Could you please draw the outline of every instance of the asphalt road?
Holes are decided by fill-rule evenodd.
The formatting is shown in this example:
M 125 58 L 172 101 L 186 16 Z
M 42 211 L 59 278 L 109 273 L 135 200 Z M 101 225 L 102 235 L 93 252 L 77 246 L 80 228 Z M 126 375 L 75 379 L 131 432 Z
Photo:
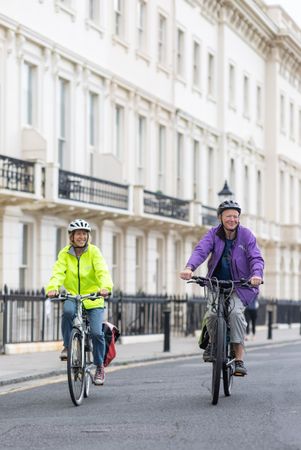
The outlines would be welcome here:
M 235 379 L 232 396 L 228 398 L 221 395 L 218 405 L 212 406 L 210 397 L 211 365 L 202 363 L 199 358 L 194 357 L 119 369 L 109 373 L 104 387 L 92 387 L 90 399 L 85 399 L 81 407 L 74 407 L 70 399 L 66 381 L 38 386 L 17 386 L 23 390 L 0 394 L 0 449 L 56 449 L 155 450 L 159 449 L 188 450 L 201 449 L 218 450 L 301 450 L 301 344 L 250 349 L 246 358 L 249 375 L 243 379 Z

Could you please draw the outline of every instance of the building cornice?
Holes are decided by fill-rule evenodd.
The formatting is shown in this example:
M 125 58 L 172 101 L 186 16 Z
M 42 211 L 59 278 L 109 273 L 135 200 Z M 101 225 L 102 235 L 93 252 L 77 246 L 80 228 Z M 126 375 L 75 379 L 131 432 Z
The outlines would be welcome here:
M 280 66 L 280 71 L 284 76 L 287 71 L 294 77 L 300 80 L 301 78 L 301 49 L 294 38 L 292 40 L 292 36 L 286 33 L 280 33 L 277 37 L 274 42 L 274 46 L 278 49 L 278 62 Z
M 254 0 L 222 0 L 222 8 L 220 11 L 220 22 L 225 23 L 236 33 L 260 54 L 265 58 L 268 56 L 274 39 L 278 32 L 278 28 L 274 22 L 269 18 Z
M 252 154 L 255 154 L 257 157 L 264 158 L 264 150 L 256 146 L 255 142 L 252 140 L 247 141 L 242 138 L 239 136 L 231 132 L 226 132 L 225 135 L 227 140 L 229 144 L 234 144 L 237 148 L 246 150 Z
M 219 18 L 219 14 L 221 7 L 221 1 L 219 0 L 185 0 L 189 5 L 198 9 L 201 15 L 212 23 L 217 23 Z
M 285 155 L 281 154 L 280 153 L 278 157 L 279 159 L 279 167 L 286 170 L 287 171 L 291 171 L 291 173 L 299 174 L 301 170 L 301 165 L 295 160 L 290 159 L 290 158 Z

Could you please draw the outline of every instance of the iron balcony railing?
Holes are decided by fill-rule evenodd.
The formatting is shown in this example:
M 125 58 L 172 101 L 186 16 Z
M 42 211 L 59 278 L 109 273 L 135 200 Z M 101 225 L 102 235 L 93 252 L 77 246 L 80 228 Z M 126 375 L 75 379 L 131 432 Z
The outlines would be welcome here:
M 34 193 L 34 163 L 21 160 L 5 156 L 6 155 L 0 155 L 0 188 L 5 189 L 22 192 L 29 193 Z
M 128 208 L 128 186 L 79 174 L 61 170 L 59 170 L 59 198 L 63 199 L 105 206 L 127 210 Z
M 144 212 L 148 214 L 152 214 L 179 220 L 184 221 L 189 221 L 189 208 L 190 202 L 176 198 L 170 197 L 157 192 L 152 192 L 144 189 Z

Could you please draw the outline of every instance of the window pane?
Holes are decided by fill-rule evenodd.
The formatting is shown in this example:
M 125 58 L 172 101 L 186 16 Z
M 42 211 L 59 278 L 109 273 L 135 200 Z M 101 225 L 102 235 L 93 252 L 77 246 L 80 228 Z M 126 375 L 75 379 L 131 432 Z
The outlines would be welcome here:
M 249 116 L 249 78 L 246 76 L 244 76 L 243 85 L 243 111 L 245 116 Z
M 214 56 L 211 54 L 209 54 L 208 57 L 208 95 L 214 95 Z
M 231 63 L 229 66 L 229 102 L 231 106 L 234 106 L 235 104 L 235 68 Z
M 159 20 L 158 41 L 158 62 L 164 64 L 166 61 L 166 18 L 160 14 L 159 15 Z
M 199 142 L 195 140 L 194 143 L 194 147 L 193 152 L 194 150 L 193 163 L 193 195 L 194 199 L 199 199 L 200 195 L 200 159 L 199 146 Z
M 117 158 L 121 158 L 122 156 L 122 149 L 123 135 L 124 129 L 123 131 L 124 124 L 123 126 L 124 120 L 124 108 L 116 104 L 115 109 L 115 118 L 114 131 L 115 129 L 114 138 L 114 153 Z
M 166 149 L 165 151 L 166 145 L 166 130 L 165 126 L 159 125 L 158 132 L 158 189 L 159 191 L 164 192 L 165 188 L 165 161 Z
M 143 241 L 142 237 L 137 237 L 136 240 L 135 264 L 136 274 L 136 292 L 144 290 L 143 289 Z
M 193 45 L 193 84 L 198 87 L 200 86 L 200 45 L 196 42 L 194 42 Z
M 262 90 L 260 86 L 257 86 L 257 122 L 259 122 L 260 124 L 262 117 Z
M 36 68 L 30 64 L 25 63 L 23 69 L 23 104 L 24 102 L 23 110 L 23 118 L 24 124 L 33 125 L 34 117 L 34 112 L 33 110 L 34 106 L 34 102 L 35 88 L 36 78 L 35 74 L 36 72 Z
M 283 94 L 281 94 L 280 101 L 280 122 L 281 130 L 284 131 L 285 129 L 285 99 Z
M 180 133 L 178 133 L 177 138 L 177 170 L 176 191 L 176 195 L 181 198 L 182 192 L 182 185 L 183 179 L 182 181 L 183 167 L 183 135 Z
M 290 125 L 289 123 L 290 137 L 292 139 L 294 139 L 294 105 L 291 101 L 290 106 Z
M 138 48 L 142 50 L 144 49 L 145 45 L 145 35 L 146 29 L 145 31 L 146 23 L 146 5 L 144 1 L 145 0 L 138 0 L 137 5 L 137 23 L 138 43 Z
M 183 75 L 184 69 L 184 60 L 183 62 L 184 56 L 184 34 L 182 30 L 178 29 L 177 32 L 177 74 L 179 75 Z
M 114 0 L 115 23 L 115 34 L 118 36 L 122 36 L 124 32 L 124 22 L 123 24 L 124 19 L 123 14 L 124 14 L 123 9 L 123 0 Z
M 27 265 L 28 263 L 28 226 L 27 224 L 23 224 L 22 227 L 22 263 L 23 265 Z
M 94 147 L 96 144 L 96 133 L 97 113 L 97 108 L 98 98 L 97 94 L 90 92 L 89 95 L 89 145 Z
M 69 83 L 63 79 L 59 79 L 59 123 L 58 125 L 59 129 L 58 142 L 58 161 L 61 168 L 67 168 L 67 132 L 69 109 L 68 101 L 69 99 L 68 91 L 69 87 Z

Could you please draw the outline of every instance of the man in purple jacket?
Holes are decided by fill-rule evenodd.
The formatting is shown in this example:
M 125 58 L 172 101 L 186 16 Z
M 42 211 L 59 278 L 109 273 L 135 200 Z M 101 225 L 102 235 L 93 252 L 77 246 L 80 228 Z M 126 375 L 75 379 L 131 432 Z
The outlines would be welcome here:
M 234 375 L 243 376 L 248 374 L 243 361 L 244 351 L 244 339 L 246 327 L 246 321 L 244 315 L 244 307 L 253 302 L 259 292 L 258 286 L 262 283 L 263 277 L 264 261 L 256 242 L 256 238 L 250 230 L 240 225 L 239 221 L 241 209 L 237 202 L 226 200 L 218 206 L 217 214 L 221 223 L 207 232 L 194 249 L 184 269 L 180 274 L 180 278 L 187 281 L 192 277 L 193 273 L 207 258 L 211 254 L 208 264 L 208 277 L 216 277 L 221 280 L 239 280 L 243 278 L 249 280 L 251 287 L 237 287 L 231 297 L 230 332 L 230 339 L 235 352 L 235 370 Z M 213 332 L 216 315 L 211 309 L 209 299 L 206 320 L 209 338 Z M 205 361 L 212 362 L 210 343 L 204 352 L 203 357 Z

